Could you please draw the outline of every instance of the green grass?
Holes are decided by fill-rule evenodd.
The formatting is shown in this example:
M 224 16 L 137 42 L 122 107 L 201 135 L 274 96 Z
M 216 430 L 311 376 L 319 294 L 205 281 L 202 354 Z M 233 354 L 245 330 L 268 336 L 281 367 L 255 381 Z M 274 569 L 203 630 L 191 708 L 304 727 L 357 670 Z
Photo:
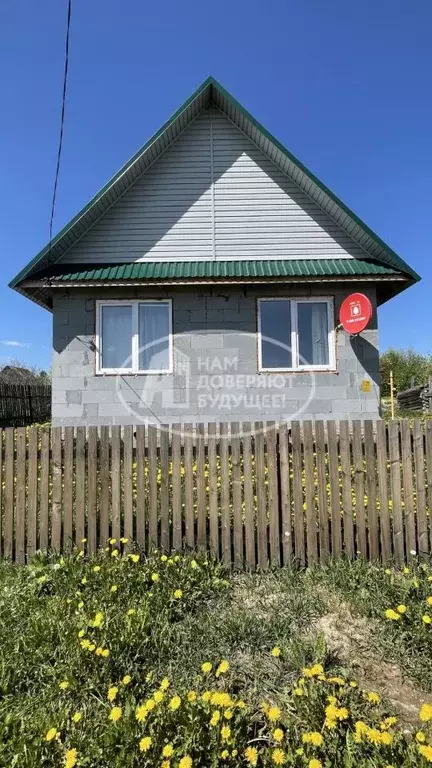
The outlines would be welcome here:
M 286 569 L 264 574 L 230 576 L 220 565 L 194 555 L 140 557 L 137 563 L 121 551 L 113 558 L 110 549 L 90 559 L 78 552 L 69 558 L 40 557 L 27 567 L 0 564 L 0 766 L 23 768 L 64 766 L 189 768 L 254 765 L 256 748 L 258 767 L 280 764 L 315 768 L 336 766 L 427 766 L 406 723 L 390 727 L 391 744 L 381 743 L 374 730 L 355 740 L 356 721 L 378 728 L 384 717 L 393 714 L 393 703 L 368 701 L 367 691 L 380 689 L 378 680 L 369 680 L 327 639 L 320 626 L 342 603 L 355 621 L 369 622 L 372 629 L 371 652 L 400 665 L 402 672 L 416 680 L 419 705 L 432 689 L 432 631 L 421 618 L 429 610 L 425 601 L 432 590 L 428 569 L 417 567 L 408 574 L 393 569 L 390 573 L 363 563 L 334 562 L 324 569 Z M 398 622 L 385 619 L 384 610 L 405 603 L 408 609 Z M 309 730 L 321 734 L 323 745 L 303 744 L 302 735 Z M 328 718 L 329 696 L 335 696 L 340 717 Z M 121 718 L 114 723 L 109 716 L 115 706 L 121 707 Z M 200 668 L 204 662 L 212 663 L 212 672 L 205 674 Z M 222 660 L 229 662 L 228 669 L 215 674 Z M 180 708 L 172 708 L 169 701 L 179 695 Z M 224 707 L 213 694 L 225 693 Z M 50 742 L 45 737 L 51 728 L 57 733 Z M 159 692 L 164 679 L 169 680 L 169 689 Z M 273 722 L 268 707 L 277 707 Z M 146 752 L 139 748 L 147 746 L 144 737 L 152 739 Z M 108 690 L 119 689 L 109 702 Z M 278 657 L 271 655 L 274 647 L 281 649 Z M 146 714 L 140 722 L 137 711 Z

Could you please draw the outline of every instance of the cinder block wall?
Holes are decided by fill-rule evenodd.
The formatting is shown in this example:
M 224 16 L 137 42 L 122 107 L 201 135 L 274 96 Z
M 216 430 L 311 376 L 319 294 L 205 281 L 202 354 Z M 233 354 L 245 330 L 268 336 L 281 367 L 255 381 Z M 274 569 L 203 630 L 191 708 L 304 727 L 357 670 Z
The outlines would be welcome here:
M 369 283 L 350 283 L 343 287 L 339 284 L 236 286 L 182 288 L 76 289 L 55 293 L 53 316 L 53 425 L 88 425 L 183 422 L 287 420 L 294 419 L 379 418 L 379 369 L 375 287 Z M 371 325 L 361 336 L 352 339 L 343 331 L 337 331 L 337 371 L 331 372 L 272 374 L 258 373 L 257 350 L 257 298 L 273 296 L 334 296 L 336 324 L 340 303 L 354 289 L 368 294 L 374 308 Z M 174 375 L 103 376 L 95 374 L 95 299 L 119 299 L 123 298 L 171 298 L 173 303 Z M 362 391 L 364 381 L 370 382 L 370 391 Z

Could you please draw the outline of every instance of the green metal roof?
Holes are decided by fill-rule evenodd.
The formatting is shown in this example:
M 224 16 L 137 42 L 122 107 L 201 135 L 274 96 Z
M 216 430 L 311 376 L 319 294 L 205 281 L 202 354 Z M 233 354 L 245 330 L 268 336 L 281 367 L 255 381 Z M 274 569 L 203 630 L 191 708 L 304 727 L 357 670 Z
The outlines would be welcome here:
M 82 265 L 66 266 L 61 270 L 48 271 L 43 277 L 46 284 L 63 283 L 136 281 L 217 279 L 260 278 L 307 277 L 305 278 L 326 277 L 380 276 L 390 275 L 396 277 L 399 273 L 385 265 L 365 260 L 349 259 L 307 259 L 303 260 L 273 260 L 223 261 L 145 262 L 113 265 L 108 267 Z
M 51 266 L 66 256 L 68 250 L 119 198 L 155 160 L 180 134 L 201 111 L 212 102 L 236 125 L 317 204 L 362 247 L 369 258 L 403 274 L 407 285 L 420 279 L 417 273 L 388 246 L 312 173 L 274 137 L 213 78 L 209 77 L 159 130 L 58 234 L 51 243 L 47 244 L 27 266 L 11 281 L 9 285 L 37 301 L 33 294 L 20 286 L 24 280 Z M 254 269 L 259 267 L 254 261 Z

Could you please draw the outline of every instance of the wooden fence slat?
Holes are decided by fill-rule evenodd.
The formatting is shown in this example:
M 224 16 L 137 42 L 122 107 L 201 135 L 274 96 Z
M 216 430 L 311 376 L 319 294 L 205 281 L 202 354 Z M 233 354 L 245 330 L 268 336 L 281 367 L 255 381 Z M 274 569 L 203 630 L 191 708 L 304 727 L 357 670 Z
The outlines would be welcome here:
M 243 564 L 243 536 L 242 513 L 242 480 L 241 482 L 240 426 L 238 422 L 231 422 L 231 444 L 232 466 L 232 485 L 233 507 L 234 545 L 234 563 L 235 567 L 240 568 Z
M 268 502 L 269 527 L 270 549 L 270 561 L 272 566 L 280 566 L 280 530 L 279 507 L 278 472 L 276 426 L 275 422 L 267 422 L 266 429 L 267 455 Z
M 51 520 L 51 547 L 54 551 L 59 552 L 61 547 L 62 507 L 62 430 L 59 426 L 51 429 L 52 470 L 52 497 Z
M 282 550 L 283 564 L 288 565 L 292 556 L 292 534 L 291 511 L 289 459 L 288 429 L 286 422 L 281 422 L 279 429 L 279 447 L 280 469 L 280 483 L 281 503 L 282 525 Z
M 399 424 L 396 420 L 389 423 L 389 445 L 391 484 L 392 511 L 393 525 L 393 541 L 395 557 L 398 563 L 404 562 L 404 536 L 403 521 L 401 501 L 401 473 L 399 443 Z
M 42 552 L 48 550 L 49 512 L 49 487 L 50 465 L 50 430 L 44 427 L 41 431 L 41 444 L 40 467 L 39 502 L 39 547 Z
M 412 439 L 410 425 L 408 420 L 403 419 L 400 424 L 401 430 L 401 449 L 402 465 L 403 487 L 404 502 L 405 538 L 407 558 L 409 558 L 412 551 L 417 552 L 416 528 L 414 508 L 413 485 L 413 462 Z
M 430 551 L 432 554 L 432 524 L 431 520 L 432 512 L 432 419 L 425 422 L 426 434 L 426 451 L 427 473 L 428 495 L 429 523 L 430 523 L 429 532 L 430 537 L 429 542 Z
M 33 426 L 28 429 L 28 468 L 27 491 L 27 539 L 26 552 L 27 560 L 32 558 L 36 552 L 37 540 L 37 516 L 38 498 L 37 494 L 38 440 L 38 428 Z M 1 511 L 1 497 L 0 499 L 0 513 Z M 0 462 L 1 460 L 1 447 L 0 449 Z M 0 531 L 0 541 L 1 539 L 1 529 Z
M 423 558 L 428 557 L 429 553 L 428 526 L 426 512 L 426 497 L 425 474 L 424 451 L 424 440 L 423 427 L 422 423 L 419 419 L 415 419 L 413 425 L 414 458 L 415 464 L 416 495 L 417 505 L 417 516 L 418 552 L 419 556 Z
M 265 487 L 265 466 L 263 422 L 255 422 L 255 470 L 257 505 L 257 531 L 258 553 L 258 566 L 261 571 L 268 568 L 267 526 L 267 504 Z
M 343 548 L 346 554 L 353 559 L 355 552 L 352 501 L 351 465 L 350 444 L 349 423 L 345 420 L 339 422 L 340 461 L 341 465 L 342 493 L 343 525 Z
M 186 543 L 189 548 L 195 549 L 195 531 L 193 477 L 193 429 L 192 424 L 184 424 L 184 457 L 185 479 L 185 523 Z
M 313 459 L 314 453 L 312 421 L 305 421 L 303 425 L 304 439 L 305 494 L 306 512 L 306 534 L 307 556 L 308 563 L 314 563 L 318 560 L 317 537 L 317 523 L 315 505 L 314 465 Z
M 365 559 L 367 556 L 367 546 L 365 516 L 364 491 L 364 477 L 363 454 L 362 431 L 361 421 L 355 419 L 352 424 L 353 432 L 353 461 L 354 479 L 355 501 L 356 533 L 356 555 L 361 554 Z
M 124 509 L 123 520 L 123 536 L 129 540 L 125 547 L 125 551 L 129 551 L 130 544 L 134 537 L 133 524 L 133 512 L 134 514 L 133 502 L 133 427 L 129 425 L 124 427 L 123 438 L 124 451 L 123 464 L 123 481 L 124 485 L 123 496 Z
M 145 424 L 139 424 L 136 429 L 136 453 L 137 475 L 136 521 L 136 540 L 139 548 L 145 549 L 146 508 L 145 475 L 146 446 L 145 441 Z
M 293 421 L 291 426 L 292 442 L 293 489 L 294 536 L 294 544 L 295 558 L 299 561 L 300 565 L 305 565 L 306 560 L 305 555 L 305 541 L 304 522 L 303 499 L 302 472 L 302 452 L 300 422 Z
M 336 428 L 336 422 L 328 420 L 327 425 L 328 449 L 329 471 L 331 510 L 331 544 L 332 556 L 337 557 L 341 554 L 342 550 L 341 521 L 341 513 L 339 479 L 338 438 Z
M 228 434 L 228 426 L 226 422 L 219 425 L 220 437 L 220 460 L 221 482 L 221 527 L 222 549 L 222 558 L 225 565 L 230 567 L 231 563 L 231 525 L 230 502 L 229 469 Z
M 26 427 L 20 427 L 16 429 L 16 485 L 15 508 L 15 559 L 17 563 L 25 563 L 25 498 L 26 476 Z
M 157 477 L 158 455 L 157 451 L 158 431 L 155 426 L 149 424 L 148 431 L 148 457 L 149 479 L 149 551 L 158 546 L 158 520 L 157 497 Z
M 160 462 L 161 468 L 160 491 L 160 505 L 161 535 L 161 548 L 165 551 L 169 551 L 170 547 L 169 492 L 169 433 L 167 425 L 161 425 L 160 436 Z
M 12 559 L 14 546 L 14 464 L 15 440 L 15 431 L 12 427 L 5 429 L 5 516 L 4 539 L 4 556 L 8 559 Z
M 387 457 L 387 427 L 384 421 L 376 422 L 377 460 L 378 488 L 380 511 L 381 554 L 382 561 L 387 564 L 392 558 L 391 531 L 388 498 L 388 480 Z
M 109 511 L 110 501 L 109 496 L 110 490 L 110 439 L 108 426 L 102 426 L 100 436 L 100 469 L 99 473 L 100 489 L 100 537 L 99 541 L 100 545 L 105 546 L 110 535 L 109 528 Z
M 216 423 L 208 423 L 208 450 L 209 484 L 209 513 L 210 535 L 210 551 L 214 557 L 218 557 L 219 547 L 218 531 L 219 526 L 218 519 L 218 499 L 217 476 L 216 438 Z
M 4 451 L 3 448 L 3 430 L 0 426 L 0 557 L 2 557 L 4 553 L 3 544 L 3 536 L 4 532 L 3 519 L 3 515 L 2 511 L 3 507 L 3 475 L 4 477 L 3 468 Z
M 200 423 L 196 428 L 196 477 L 197 499 L 197 516 L 198 520 L 197 539 L 198 549 L 205 550 L 207 541 L 207 534 L 206 525 L 207 521 L 206 506 L 206 492 L 205 469 L 205 448 L 204 425 Z
M 73 545 L 73 503 L 74 473 L 74 427 L 66 427 L 64 431 L 64 463 L 63 494 L 64 525 L 63 528 L 63 548 L 66 553 L 70 551 Z
M 319 551 L 321 563 L 326 563 L 330 555 L 329 518 L 329 514 L 326 489 L 327 485 L 326 474 L 326 448 L 324 423 L 321 419 L 315 422 L 316 460 L 317 482 L 318 509 L 319 523 Z
M 252 443 L 252 424 L 245 421 L 242 425 L 243 463 L 244 487 L 244 512 L 245 536 L 246 564 L 248 568 L 254 568 L 256 563 L 255 556 L 255 534 L 253 476 L 251 447 Z
M 377 512 L 377 492 L 376 487 L 377 479 L 377 475 L 375 467 L 375 445 L 373 427 L 373 422 L 367 419 L 364 423 L 364 436 L 365 456 L 367 497 L 368 501 L 367 506 L 367 523 L 369 550 L 369 557 L 372 562 L 376 562 L 379 558 L 379 526 Z
M 85 502 L 86 480 L 85 470 L 86 468 L 86 428 L 83 426 L 78 426 L 76 432 L 76 483 L 75 498 L 76 502 L 75 513 L 75 537 L 77 547 L 81 548 L 83 538 L 85 538 Z
M 97 546 L 97 446 L 98 442 L 97 427 L 91 426 L 88 431 L 87 468 L 87 533 L 88 543 L 87 547 L 90 554 L 95 553 Z
M 115 424 L 111 429 L 111 464 L 110 468 L 111 482 L 111 529 L 112 537 L 118 541 L 121 535 L 121 427 Z
M 173 548 L 178 551 L 182 548 L 182 508 L 181 485 L 181 424 L 172 424 L 172 506 L 173 528 Z

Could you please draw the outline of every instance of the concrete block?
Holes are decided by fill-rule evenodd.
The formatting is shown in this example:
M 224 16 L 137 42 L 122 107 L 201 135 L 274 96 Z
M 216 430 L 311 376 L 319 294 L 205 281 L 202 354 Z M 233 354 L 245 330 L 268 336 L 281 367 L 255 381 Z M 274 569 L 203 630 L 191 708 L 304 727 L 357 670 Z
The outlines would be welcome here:
M 72 404 L 81 405 L 82 403 L 82 391 L 76 390 L 67 390 L 66 393 L 66 401 L 67 405 L 74 405 Z
M 215 349 L 217 348 L 222 349 L 224 345 L 224 337 L 222 334 L 210 333 L 203 333 L 201 334 L 195 334 L 191 335 L 191 349 Z

